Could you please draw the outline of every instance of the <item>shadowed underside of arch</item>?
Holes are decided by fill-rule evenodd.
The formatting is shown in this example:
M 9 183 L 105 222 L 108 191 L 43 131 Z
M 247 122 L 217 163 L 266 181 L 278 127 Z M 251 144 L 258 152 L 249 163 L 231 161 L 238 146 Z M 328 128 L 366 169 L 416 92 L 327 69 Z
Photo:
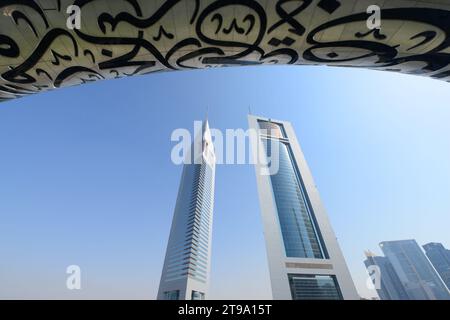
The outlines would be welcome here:
M 450 81 L 450 1 L 444 0 L 215 0 L 0 0 L 0 102 L 56 88 L 105 79 L 110 79 L 169 70 L 181 70 L 242 65 L 283 64 L 301 65 L 314 64 L 367 68 L 427 76 L 446 81 Z M 66 8 L 73 3 L 81 8 L 81 29 L 69 30 L 66 25 L 68 16 Z M 367 22 L 372 15 L 366 11 L 371 4 L 381 7 L 381 29 L 369 29 Z

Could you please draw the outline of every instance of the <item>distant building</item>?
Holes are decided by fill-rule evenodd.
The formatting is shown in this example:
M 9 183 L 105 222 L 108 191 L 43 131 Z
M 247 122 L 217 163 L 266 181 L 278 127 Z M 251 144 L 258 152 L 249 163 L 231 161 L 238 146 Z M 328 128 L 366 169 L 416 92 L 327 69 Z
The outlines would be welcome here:
M 408 296 L 412 300 L 446 300 L 450 299 L 449 291 L 415 240 L 401 240 L 399 241 L 389 241 L 381 242 L 380 246 L 384 254 L 389 261 L 403 285 Z
M 206 120 L 201 131 L 197 134 L 191 149 L 186 158 L 186 162 L 184 166 L 175 209 L 158 293 L 157 300 L 206 300 L 209 282 L 211 247 L 215 176 L 215 166 L 216 160 L 210 130 Z
M 365 252 L 367 258 L 364 262 L 365 265 L 369 270 L 371 266 L 377 266 L 379 269 L 378 277 L 379 275 L 379 288 L 376 288 L 378 295 L 381 300 L 410 300 L 400 280 L 391 264 L 387 258 L 382 256 L 377 256 L 370 252 Z M 374 284 L 377 284 L 377 281 L 374 281 Z
M 441 243 L 428 243 L 423 246 L 427 256 L 433 265 L 436 270 L 439 274 L 449 290 L 450 290 L 450 250 L 446 249 Z
M 276 300 L 328 300 L 351 299 L 358 300 L 359 298 L 344 258 L 323 206 L 292 126 L 288 121 L 278 121 L 249 115 L 249 127 L 257 133 L 256 141 L 251 140 L 253 154 L 264 161 L 255 165 L 261 212 L 263 222 L 273 297 Z M 279 168 L 269 174 L 268 163 Z

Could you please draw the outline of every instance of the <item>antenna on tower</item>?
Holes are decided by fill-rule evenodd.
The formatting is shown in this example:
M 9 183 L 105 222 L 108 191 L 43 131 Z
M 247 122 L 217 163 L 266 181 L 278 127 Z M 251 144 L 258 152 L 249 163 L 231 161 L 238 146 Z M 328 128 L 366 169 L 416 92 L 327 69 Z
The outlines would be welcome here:
M 249 115 L 253 115 L 252 112 L 250 104 L 248 107 Z

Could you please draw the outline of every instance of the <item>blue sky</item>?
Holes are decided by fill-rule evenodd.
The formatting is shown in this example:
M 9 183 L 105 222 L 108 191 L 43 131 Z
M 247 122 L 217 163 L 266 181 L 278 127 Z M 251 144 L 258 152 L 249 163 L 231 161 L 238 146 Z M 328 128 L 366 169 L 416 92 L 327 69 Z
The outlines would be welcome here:
M 360 294 L 368 297 L 371 293 L 365 287 L 364 249 L 371 249 L 378 253 L 378 242 L 385 240 L 416 238 L 420 245 L 430 241 L 441 242 L 450 248 L 450 125 L 450 84 L 432 79 L 376 71 L 320 67 L 249 67 L 166 73 L 102 82 L 54 91 L 0 104 L 0 298 L 127 298 L 154 299 L 156 295 L 182 167 L 171 164 L 170 153 L 175 143 L 170 141 L 171 132 L 179 127 L 193 130 L 193 120 L 203 120 L 208 106 L 210 125 L 214 128 L 247 128 L 248 106 L 255 114 L 292 122 Z M 217 167 L 211 286 L 210 299 L 270 298 L 270 285 L 253 167 L 249 165 L 221 165 Z M 65 286 L 67 265 L 78 264 L 82 271 L 82 291 L 68 291 Z

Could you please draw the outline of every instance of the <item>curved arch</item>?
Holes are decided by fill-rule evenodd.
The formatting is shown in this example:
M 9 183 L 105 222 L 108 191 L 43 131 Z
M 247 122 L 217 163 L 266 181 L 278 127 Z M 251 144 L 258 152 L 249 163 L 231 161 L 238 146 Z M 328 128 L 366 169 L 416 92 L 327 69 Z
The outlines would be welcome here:
M 137 0 L 55 0 L 52 8 L 43 7 L 40 1 L 6 0 L 0 2 L 0 102 L 46 90 L 98 80 L 145 74 L 166 70 L 184 70 L 222 66 L 275 64 L 305 65 L 312 64 L 367 68 L 426 76 L 450 82 L 450 7 L 437 0 L 395 0 L 385 1 L 363 0 L 163 0 L 159 1 Z M 68 30 L 66 7 L 73 4 L 81 8 L 82 29 Z M 380 27 L 370 25 L 375 16 L 373 4 L 379 2 Z

